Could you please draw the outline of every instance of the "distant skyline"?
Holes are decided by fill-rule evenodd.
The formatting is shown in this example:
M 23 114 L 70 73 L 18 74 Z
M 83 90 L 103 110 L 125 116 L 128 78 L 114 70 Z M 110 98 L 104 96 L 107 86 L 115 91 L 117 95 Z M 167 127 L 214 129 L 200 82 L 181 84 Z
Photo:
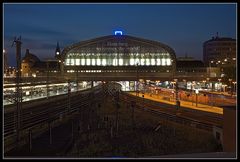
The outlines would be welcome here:
M 196 4 L 192 3 L 177 3 L 179 4 L 165 3 L 142 4 L 134 3 L 120 3 L 116 4 L 110 3 L 99 3 L 95 4 L 79 3 L 60 4 L 56 3 L 40 3 L 36 4 L 32 3 L 3 3 L 3 29 L 4 39 L 3 46 L 7 53 L 8 57 L 8 62 L 10 66 L 16 66 L 15 46 L 11 47 L 14 37 L 22 36 L 22 57 L 24 56 L 27 49 L 42 60 L 46 58 L 53 58 L 57 42 L 59 43 L 61 50 L 67 46 L 77 42 L 94 38 L 113 34 L 114 30 L 119 29 L 123 30 L 124 34 L 133 36 L 157 41 L 168 45 L 174 49 L 177 57 L 182 57 L 186 55 L 202 60 L 202 48 L 203 42 L 210 39 L 218 33 L 219 37 L 228 37 L 236 39 L 236 25 L 237 3 L 201 3 Z

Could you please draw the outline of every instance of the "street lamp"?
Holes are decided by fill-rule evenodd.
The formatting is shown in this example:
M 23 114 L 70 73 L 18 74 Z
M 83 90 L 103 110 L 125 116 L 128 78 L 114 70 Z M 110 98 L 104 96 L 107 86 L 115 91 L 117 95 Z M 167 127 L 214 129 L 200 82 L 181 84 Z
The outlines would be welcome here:
M 206 88 L 206 80 L 201 81 L 204 83 L 204 88 Z
M 193 92 L 193 86 L 194 82 L 191 82 L 191 89 L 192 101 L 192 107 L 193 105 L 193 95 L 192 90 Z
M 187 89 L 187 84 L 186 79 L 183 79 L 184 84 L 184 88 Z
M 210 81 L 209 83 L 210 78 L 206 78 L 206 81 L 208 86 L 207 89 L 210 85 Z
M 221 91 L 221 89 L 219 87 L 220 87 L 221 79 L 219 77 L 218 82 L 219 80 L 218 87 L 220 89 L 220 93 Z
M 234 85 L 233 91 L 235 92 L 236 90 L 235 91 L 235 86 L 237 82 L 235 81 L 231 83 L 235 84 Z
M 176 97 L 176 101 L 178 101 L 178 79 L 174 79 L 175 85 Z
M 229 79 L 230 89 L 231 97 L 232 95 L 232 91 L 233 93 L 232 88 L 232 79 Z
M 209 64 L 209 78 L 211 75 L 211 69 L 212 65 L 214 62 L 215 61 L 210 61 Z
M 224 85 L 222 85 L 224 93 L 226 90 L 225 89 L 227 85 L 225 83 Z
M 136 81 L 136 96 L 139 96 L 139 79 L 138 66 L 138 61 L 136 65 L 137 67 L 136 66 L 137 75 L 136 78 L 137 76 Z
M 196 106 L 197 108 L 198 100 L 198 93 L 199 93 L 198 89 L 195 90 L 196 96 Z

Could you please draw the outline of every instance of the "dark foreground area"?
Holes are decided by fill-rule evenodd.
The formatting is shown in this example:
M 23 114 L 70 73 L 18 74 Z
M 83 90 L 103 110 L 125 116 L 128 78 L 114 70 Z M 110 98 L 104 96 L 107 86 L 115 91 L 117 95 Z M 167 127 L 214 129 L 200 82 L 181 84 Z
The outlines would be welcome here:
M 192 154 L 217 152 L 221 152 L 222 148 L 214 138 L 212 133 L 176 123 L 171 122 L 158 116 L 139 109 L 132 109 L 128 103 L 122 102 L 117 103 L 111 95 L 106 95 L 101 102 L 93 103 L 85 107 L 81 107 L 80 111 L 67 117 L 63 120 L 61 124 L 56 126 L 51 129 L 51 140 L 49 130 L 32 140 L 32 147 L 28 144 L 12 150 L 5 154 L 5 158 L 146 158 L 159 157 L 164 155 L 168 157 L 175 157 L 179 154 Z

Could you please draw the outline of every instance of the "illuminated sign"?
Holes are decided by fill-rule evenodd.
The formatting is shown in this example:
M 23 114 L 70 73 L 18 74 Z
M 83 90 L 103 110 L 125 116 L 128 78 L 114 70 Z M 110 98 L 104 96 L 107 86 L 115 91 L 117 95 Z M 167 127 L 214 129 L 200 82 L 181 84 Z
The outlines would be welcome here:
M 118 31 L 120 30 L 116 31 L 115 30 L 115 35 L 122 35 L 122 31 Z
M 115 43 L 109 42 L 107 42 L 107 46 L 128 46 L 128 43 L 122 42 Z

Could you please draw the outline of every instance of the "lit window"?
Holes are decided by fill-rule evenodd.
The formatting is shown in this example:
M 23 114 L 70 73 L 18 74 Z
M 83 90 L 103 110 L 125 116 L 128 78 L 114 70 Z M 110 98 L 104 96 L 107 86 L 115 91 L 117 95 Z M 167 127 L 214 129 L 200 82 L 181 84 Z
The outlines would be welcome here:
M 90 65 L 91 63 L 91 59 L 86 59 L 86 65 Z
M 167 65 L 171 65 L 171 61 L 168 57 L 168 59 L 166 59 L 166 63 Z
M 139 66 L 140 60 L 141 59 L 137 58 L 135 60 L 135 65 L 137 65 L 138 64 Z
M 85 63 L 85 59 L 81 59 L 81 65 L 83 65 L 84 67 Z
M 130 65 L 134 65 L 134 59 L 132 57 L 130 60 Z
M 80 59 L 76 59 L 76 65 L 80 65 Z
M 117 66 L 117 59 L 113 59 L 113 66 Z
M 106 66 L 106 59 L 102 59 L 102 65 L 105 66 Z
M 150 64 L 150 59 L 146 59 L 146 65 L 149 66 Z
M 119 59 L 119 66 L 122 66 L 123 64 L 123 59 Z
M 161 65 L 161 59 L 157 59 L 157 65 Z
M 141 59 L 141 65 L 145 65 L 145 59 Z
M 95 59 L 92 59 L 92 65 L 94 66 L 96 63 Z
M 151 59 L 151 65 L 153 65 L 154 67 L 155 63 L 155 59 Z
M 164 57 L 162 60 L 162 65 L 165 66 L 166 64 L 166 59 Z
M 97 61 L 97 65 L 100 66 L 101 65 L 101 61 L 98 57 Z
M 70 65 L 70 59 L 67 58 L 65 61 L 65 65 Z
M 71 59 L 70 61 L 70 65 L 73 66 L 75 65 L 75 59 Z

